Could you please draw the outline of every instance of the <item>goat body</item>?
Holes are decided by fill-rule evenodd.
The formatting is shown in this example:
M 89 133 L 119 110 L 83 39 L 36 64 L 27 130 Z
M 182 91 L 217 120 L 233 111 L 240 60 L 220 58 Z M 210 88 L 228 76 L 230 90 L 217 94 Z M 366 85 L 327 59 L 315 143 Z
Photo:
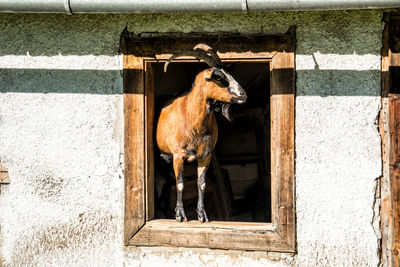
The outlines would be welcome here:
M 218 135 L 218 129 L 214 113 L 210 107 L 211 103 L 209 102 L 210 94 L 203 89 L 209 89 L 206 85 L 203 76 L 207 74 L 208 69 L 197 75 L 193 88 L 188 94 L 177 98 L 167 106 L 162 109 L 159 119 L 157 129 L 157 142 L 159 147 L 163 152 L 192 161 L 197 158 L 200 159 L 204 158 L 210 154 L 216 143 Z M 227 98 L 230 99 L 228 94 Z
M 184 186 L 183 181 L 183 169 L 185 160 L 190 161 L 197 159 L 198 163 L 198 193 L 199 195 L 197 208 L 198 218 L 200 222 L 208 221 L 204 206 L 204 194 L 206 183 L 206 174 L 218 136 L 218 127 L 212 105 L 215 101 L 220 101 L 226 103 L 243 103 L 246 99 L 246 94 L 239 84 L 235 81 L 231 75 L 221 68 L 212 67 L 201 72 L 197 75 L 191 91 L 185 95 L 180 96 L 162 109 L 160 115 L 157 126 L 156 140 L 159 147 L 162 152 L 173 155 L 173 167 L 175 175 L 177 187 L 177 202 L 175 212 L 175 216 L 178 221 L 187 220 L 183 209 L 182 196 Z

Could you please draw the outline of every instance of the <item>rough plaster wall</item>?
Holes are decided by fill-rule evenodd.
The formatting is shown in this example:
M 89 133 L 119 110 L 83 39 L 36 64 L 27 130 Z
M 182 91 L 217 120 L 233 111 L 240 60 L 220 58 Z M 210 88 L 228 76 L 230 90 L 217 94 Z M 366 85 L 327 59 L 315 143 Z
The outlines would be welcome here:
M 379 73 L 379 55 L 381 31 L 381 11 L 354 11 L 350 12 L 334 12 L 218 14 L 111 15 L 0 15 L 0 139 L 0 159 L 10 171 L 11 185 L 2 188 L 0 196 L 1 247 L 0 258 L 5 266 L 32 265 L 177 266 L 195 265 L 225 266 L 314 266 L 375 266 L 378 261 L 376 254 L 377 240 L 371 225 L 374 181 L 380 174 L 380 143 L 375 121 L 379 107 L 380 78 Z M 124 249 L 122 243 L 123 202 L 122 155 L 122 102 L 121 59 L 118 55 L 119 35 L 126 24 L 134 32 L 179 31 L 215 32 L 219 31 L 283 33 L 292 25 L 297 25 L 297 40 L 296 158 L 296 182 L 298 255 L 273 253 L 226 251 L 202 249 L 152 248 L 138 248 Z
M 375 179 L 381 175 L 380 142 L 377 127 L 377 116 L 380 106 L 380 56 L 382 24 L 380 14 L 371 12 L 348 12 L 344 14 L 326 13 L 301 14 L 299 18 L 297 53 L 296 143 L 296 173 L 297 217 L 298 221 L 297 238 L 299 250 L 297 263 L 302 266 L 376 266 L 378 262 L 377 253 L 377 238 L 374 233 L 372 226 Z
M 2 245 L 1 250 L 4 266 L 78 265 L 117 264 L 122 262 L 122 178 L 120 167 L 122 140 L 122 96 L 121 60 L 117 53 L 121 25 L 113 25 L 114 30 L 105 26 L 106 22 L 100 22 L 101 18 L 85 19 L 58 15 L 0 15 L 1 42 L 0 55 L 0 159 L 8 169 L 12 180 L 11 184 L 2 190 L 0 197 Z

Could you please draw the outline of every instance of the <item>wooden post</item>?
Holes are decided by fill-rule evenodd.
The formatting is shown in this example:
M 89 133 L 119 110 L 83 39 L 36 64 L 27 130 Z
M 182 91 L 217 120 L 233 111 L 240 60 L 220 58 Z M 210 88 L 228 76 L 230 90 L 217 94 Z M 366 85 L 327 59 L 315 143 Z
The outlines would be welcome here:
M 271 127 L 271 186 L 274 193 L 272 195 L 272 221 L 277 227 L 280 234 L 284 236 L 289 245 L 295 248 L 295 237 L 294 194 L 294 108 L 295 82 L 294 40 L 291 39 L 285 47 L 275 55 L 272 61 L 271 68 L 271 88 L 270 105 Z M 294 34 L 290 37 L 295 38 Z
M 386 23 L 383 33 L 382 62 L 381 66 L 382 76 L 382 105 L 380 114 L 379 125 L 382 142 L 382 156 L 383 172 L 381 180 L 381 190 L 380 194 L 381 200 L 381 227 L 382 231 L 381 254 L 381 265 L 389 267 L 395 267 L 400 266 L 400 180 L 400 99 L 399 88 L 400 48 L 400 43 L 396 37 L 399 33 L 400 17 L 392 14 L 385 14 L 384 20 Z
M 145 102 L 144 93 L 144 81 L 143 60 L 127 53 L 124 57 L 124 135 L 125 156 L 124 158 L 125 170 L 125 217 L 124 224 L 125 224 L 124 239 L 126 244 L 130 239 L 145 223 L 145 218 L 146 214 L 145 209 L 145 183 L 144 179 L 145 173 L 145 128 L 144 115 L 145 111 L 144 106 Z
M 154 204 L 154 145 L 153 141 L 154 127 L 154 103 L 155 99 L 154 94 L 154 71 L 152 65 L 148 62 L 145 67 L 146 72 L 145 77 L 145 106 L 146 111 L 145 115 L 146 131 L 145 141 L 146 147 L 145 155 L 146 159 L 146 174 L 145 178 L 146 184 L 146 205 L 147 211 L 146 216 L 146 220 L 150 220 L 154 218 L 155 211 Z
M 391 243 L 392 261 L 392 266 L 400 266 L 399 256 L 400 252 L 400 94 L 389 94 L 389 114 L 390 136 L 390 152 L 389 156 L 390 176 L 390 192 L 391 196 L 390 203 L 391 227 L 392 225 L 391 233 L 392 245 Z

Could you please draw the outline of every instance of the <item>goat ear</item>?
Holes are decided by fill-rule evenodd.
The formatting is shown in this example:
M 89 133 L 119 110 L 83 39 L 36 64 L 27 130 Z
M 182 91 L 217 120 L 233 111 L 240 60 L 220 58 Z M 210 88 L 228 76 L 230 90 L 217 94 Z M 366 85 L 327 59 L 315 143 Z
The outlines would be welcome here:
M 204 76 L 206 80 L 210 80 L 213 75 L 213 74 L 215 70 L 213 67 L 210 71 L 205 72 Z
M 222 107 L 222 114 L 228 121 L 232 122 L 232 121 L 229 111 L 230 104 L 228 103 L 223 103 L 221 109 Z

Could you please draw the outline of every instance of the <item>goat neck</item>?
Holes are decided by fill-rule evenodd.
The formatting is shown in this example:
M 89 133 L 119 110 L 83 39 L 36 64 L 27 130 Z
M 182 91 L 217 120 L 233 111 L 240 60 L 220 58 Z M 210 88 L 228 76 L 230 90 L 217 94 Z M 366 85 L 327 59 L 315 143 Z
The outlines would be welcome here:
M 207 125 L 206 121 L 209 119 L 212 112 L 207 112 L 207 100 L 208 96 L 205 90 L 206 85 L 206 81 L 203 77 L 204 73 L 199 73 L 201 74 L 197 75 L 192 89 L 188 95 L 187 100 L 186 107 L 187 123 L 190 124 L 195 131 L 198 131 L 202 129 Z

